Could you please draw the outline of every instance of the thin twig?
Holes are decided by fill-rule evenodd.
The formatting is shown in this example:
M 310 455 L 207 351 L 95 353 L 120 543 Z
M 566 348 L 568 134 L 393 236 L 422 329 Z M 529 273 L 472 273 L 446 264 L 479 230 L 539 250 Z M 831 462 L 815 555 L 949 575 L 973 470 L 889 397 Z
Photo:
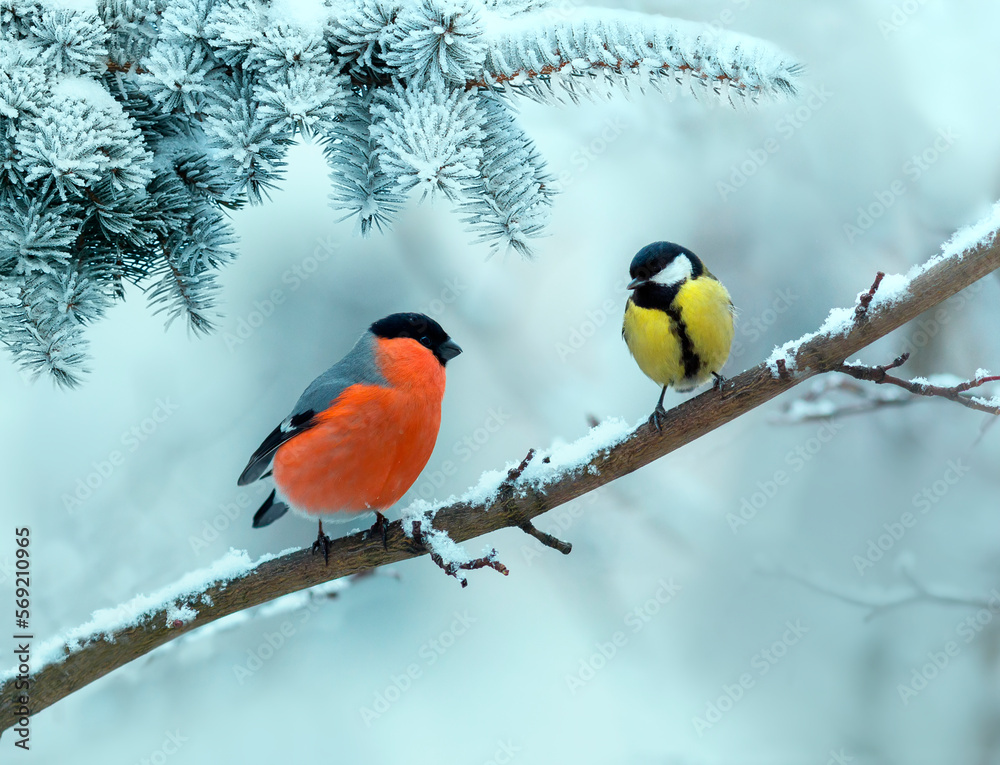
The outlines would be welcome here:
M 784 404 L 780 414 L 770 418 L 770 422 L 783 425 L 822 421 L 868 413 L 879 409 L 908 405 L 920 399 L 896 388 L 880 388 L 860 384 L 852 379 L 841 377 L 824 377 L 817 379 L 807 392 L 798 398 Z M 847 403 L 840 403 L 828 397 L 839 392 L 852 399 Z
M 522 461 L 514 467 L 510 468 L 504 480 L 500 485 L 495 493 L 494 504 L 500 505 L 511 499 L 515 493 L 519 479 L 537 452 L 534 448 L 530 448 Z
M 513 485 L 521 476 L 536 453 L 535 448 L 530 448 L 525 457 L 517 466 L 509 470 L 506 479 L 506 483 Z
M 1000 375 L 980 375 L 953 386 L 940 386 L 925 382 L 904 379 L 888 374 L 889 370 L 900 367 L 910 356 L 905 352 L 889 364 L 872 367 L 866 365 L 843 363 L 834 369 L 857 379 L 874 382 L 878 384 L 892 384 L 915 395 L 930 397 L 941 397 L 960 404 L 965 407 L 995 415 L 1000 415 L 1000 406 L 996 405 L 962 394 L 988 383 L 1000 381 Z
M 120 63 L 109 59 L 105 62 L 106 64 L 107 71 L 111 73 L 121 73 L 144 74 L 147 70 L 136 63 L 130 62 Z
M 972 446 L 976 446 L 980 443 L 987 433 L 995 424 L 999 419 L 995 417 L 991 417 L 985 419 L 975 440 Z
M 552 535 L 538 529 L 529 520 L 519 526 L 521 529 L 538 540 L 543 544 L 560 552 L 567 556 L 572 550 L 572 544 L 559 539 Z
M 461 570 L 477 570 L 481 568 L 491 568 L 505 576 L 509 575 L 509 570 L 499 561 L 497 551 L 493 549 L 483 556 L 461 563 L 453 561 L 445 562 L 442 556 L 431 547 L 426 535 L 422 530 L 422 523 L 419 519 L 412 523 L 413 539 L 427 550 L 432 561 L 447 574 L 457 579 L 463 588 L 468 587 L 468 581 L 457 573 Z
M 875 279 L 870 289 L 859 297 L 858 303 L 855 309 L 855 322 L 858 323 L 865 319 L 870 305 L 885 275 L 883 271 L 878 271 Z
M 853 594 L 830 585 L 823 584 L 801 574 L 785 568 L 760 569 L 763 574 L 788 580 L 845 603 L 866 609 L 865 622 L 870 621 L 891 611 L 921 603 L 926 603 L 952 607 L 985 608 L 995 610 L 1000 606 L 1000 601 L 969 595 L 954 595 L 933 591 L 917 579 L 911 571 L 904 568 L 901 572 L 910 588 L 909 592 L 894 594 Z
M 504 481 L 497 492 L 497 501 L 502 502 L 512 497 L 518 481 L 530 462 L 536 454 L 536 450 L 531 448 L 524 459 L 516 466 L 510 469 Z M 564 554 L 569 554 L 572 549 L 572 545 L 559 539 L 536 528 L 529 519 L 519 524 L 519 528 L 540 541 L 545 545 L 559 551 Z M 596 427 L 599 423 L 595 420 L 590 427 Z

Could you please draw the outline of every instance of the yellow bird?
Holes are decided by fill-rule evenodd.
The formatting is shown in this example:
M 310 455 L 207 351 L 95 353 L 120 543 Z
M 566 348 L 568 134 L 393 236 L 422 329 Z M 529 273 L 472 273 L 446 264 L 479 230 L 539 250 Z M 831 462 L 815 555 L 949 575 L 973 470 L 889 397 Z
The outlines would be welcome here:
M 734 335 L 734 308 L 728 291 L 704 266 L 701 260 L 690 250 L 671 242 L 656 242 L 641 249 L 632 260 L 628 288 L 632 293 L 626 304 L 622 333 L 624 340 L 641 370 L 663 388 L 650 420 L 658 430 L 664 414 L 663 399 L 668 386 L 685 393 L 715 378 L 717 386 L 723 381 L 720 372 L 729 355 Z

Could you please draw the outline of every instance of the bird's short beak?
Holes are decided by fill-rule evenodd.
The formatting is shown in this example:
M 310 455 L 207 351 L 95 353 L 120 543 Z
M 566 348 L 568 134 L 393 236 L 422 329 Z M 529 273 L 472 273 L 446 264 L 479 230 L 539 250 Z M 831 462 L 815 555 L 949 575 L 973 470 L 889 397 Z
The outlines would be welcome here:
M 446 361 L 450 360 L 463 352 L 459 345 L 449 338 L 439 346 L 439 355 Z
M 633 290 L 645 284 L 649 280 L 644 277 L 637 277 L 630 282 L 627 286 L 627 290 Z

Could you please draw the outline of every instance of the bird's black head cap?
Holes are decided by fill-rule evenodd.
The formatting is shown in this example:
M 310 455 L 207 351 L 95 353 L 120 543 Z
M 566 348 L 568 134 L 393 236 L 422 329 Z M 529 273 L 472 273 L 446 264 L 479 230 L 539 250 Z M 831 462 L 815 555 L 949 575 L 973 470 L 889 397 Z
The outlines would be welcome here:
M 429 349 L 443 366 L 451 359 L 461 353 L 461 349 L 437 322 L 424 314 L 416 313 L 396 313 L 374 322 L 370 327 L 370 331 L 377 337 L 388 339 L 399 338 L 412 338 Z
M 673 262 L 678 255 L 687 255 L 692 265 L 692 279 L 701 276 L 704 271 L 704 267 L 699 258 L 692 252 L 686 248 L 674 243 L 662 241 L 650 244 L 642 248 L 634 257 L 630 266 L 630 276 L 634 279 L 650 279 Z

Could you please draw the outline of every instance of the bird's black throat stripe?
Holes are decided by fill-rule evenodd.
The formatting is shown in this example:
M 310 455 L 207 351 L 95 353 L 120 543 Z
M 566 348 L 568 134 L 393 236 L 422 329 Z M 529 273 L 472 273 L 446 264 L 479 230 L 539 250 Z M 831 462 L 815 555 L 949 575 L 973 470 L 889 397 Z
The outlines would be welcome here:
M 672 321 L 671 327 L 677 337 L 680 344 L 684 378 L 691 379 L 697 376 L 703 364 L 702 360 L 695 350 L 680 309 L 674 302 L 681 285 L 663 285 L 648 283 L 634 290 L 632 299 L 636 306 L 643 308 L 664 311 Z
M 687 328 L 680 311 L 675 305 L 671 304 L 665 311 L 673 321 L 672 327 L 677 335 L 681 346 L 681 358 L 684 370 L 684 379 L 691 379 L 697 376 L 702 365 L 702 361 L 699 355 L 695 352 L 693 343 L 688 333 Z

